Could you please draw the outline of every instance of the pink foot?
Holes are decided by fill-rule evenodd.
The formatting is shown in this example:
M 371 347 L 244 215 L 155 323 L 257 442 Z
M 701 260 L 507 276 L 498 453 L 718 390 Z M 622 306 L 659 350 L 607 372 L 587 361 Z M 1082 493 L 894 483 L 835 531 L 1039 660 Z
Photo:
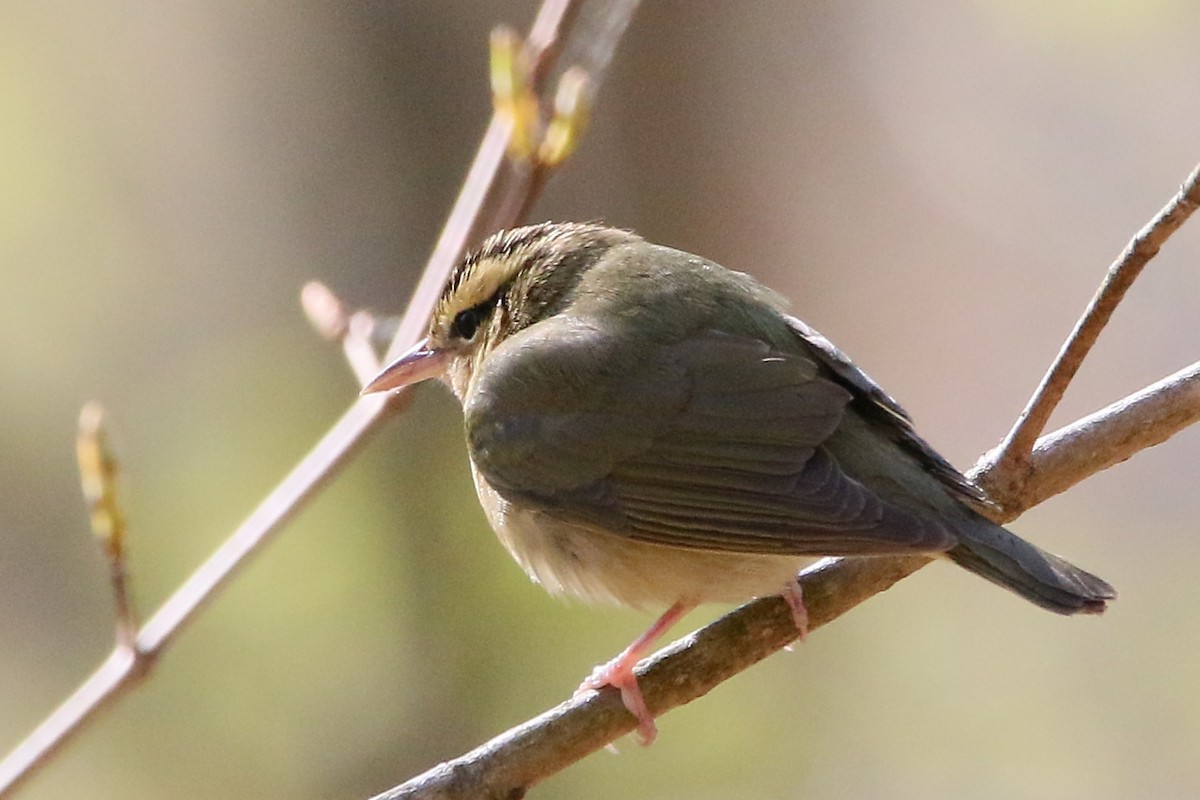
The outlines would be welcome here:
M 809 623 L 807 610 L 804 604 L 801 584 L 798 578 L 794 578 L 784 586 L 781 596 L 791 609 L 795 625 L 799 633 L 799 638 L 802 642 L 807 636 Z
M 576 695 L 591 690 L 599 690 L 606 686 L 612 686 L 618 689 L 624 706 L 637 720 L 637 730 L 642 745 L 648 746 L 657 738 L 657 728 L 652 714 L 649 712 L 633 669 L 639 659 L 639 655 L 628 650 L 608 663 L 597 666 L 589 677 L 584 680 L 576 691 Z
M 590 676 L 584 680 L 576 691 L 576 695 L 591 690 L 599 690 L 606 686 L 613 686 L 619 690 L 624 706 L 637 719 L 637 729 L 642 745 L 650 745 L 657 737 L 657 727 L 643 697 L 634 669 L 638 661 L 671 626 L 694 607 L 694 603 L 679 601 L 672 606 L 643 634 L 619 655 L 611 661 L 595 668 Z

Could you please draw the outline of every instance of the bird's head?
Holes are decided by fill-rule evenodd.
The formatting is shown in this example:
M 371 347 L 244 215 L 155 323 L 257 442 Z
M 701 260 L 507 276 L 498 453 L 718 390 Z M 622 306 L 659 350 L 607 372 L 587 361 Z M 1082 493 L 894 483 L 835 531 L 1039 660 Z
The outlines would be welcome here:
M 566 309 L 581 276 L 612 246 L 639 240 L 633 234 L 599 225 L 570 223 L 544 223 L 496 233 L 461 261 L 452 274 L 434 310 L 426 338 L 386 366 L 362 391 L 368 393 L 395 389 L 435 377 L 446 382 L 461 400 L 465 397 L 476 369 L 494 348 L 509 337 Z

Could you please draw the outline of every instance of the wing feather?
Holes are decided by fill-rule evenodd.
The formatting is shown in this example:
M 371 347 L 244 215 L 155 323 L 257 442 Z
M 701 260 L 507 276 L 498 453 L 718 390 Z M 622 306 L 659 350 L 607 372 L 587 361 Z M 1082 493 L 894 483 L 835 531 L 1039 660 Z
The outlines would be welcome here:
M 706 330 L 682 340 L 634 350 L 622 345 L 623 339 L 575 318 L 555 317 L 522 331 L 492 351 L 465 410 L 469 442 L 475 464 L 493 487 L 509 500 L 532 504 L 561 519 L 656 544 L 721 551 L 788 555 L 874 554 L 943 549 L 954 544 L 953 536 L 941 523 L 927 521 L 891 503 L 846 474 L 823 444 L 836 431 L 855 392 L 828 377 L 819 362 L 800 351 L 785 353 L 756 338 Z M 537 359 L 521 358 L 531 347 L 537 349 Z

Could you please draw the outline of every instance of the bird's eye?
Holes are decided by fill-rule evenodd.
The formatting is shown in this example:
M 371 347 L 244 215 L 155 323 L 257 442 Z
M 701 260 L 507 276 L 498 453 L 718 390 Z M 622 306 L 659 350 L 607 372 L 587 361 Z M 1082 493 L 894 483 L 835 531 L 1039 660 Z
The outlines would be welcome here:
M 454 318 L 451 327 L 451 334 L 457 338 L 469 341 L 474 337 L 479 327 L 485 318 L 490 304 L 483 303 L 459 312 Z

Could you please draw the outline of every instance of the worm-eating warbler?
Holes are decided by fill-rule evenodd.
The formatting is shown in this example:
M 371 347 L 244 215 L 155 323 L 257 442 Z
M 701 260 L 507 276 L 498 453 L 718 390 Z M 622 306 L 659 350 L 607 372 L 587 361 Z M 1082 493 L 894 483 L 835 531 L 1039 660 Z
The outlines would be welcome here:
M 937 553 L 1043 607 L 1063 614 L 1100 612 L 1115 593 L 1108 583 L 1029 543 L 975 513 L 981 493 L 915 433 L 904 410 L 827 339 L 785 311 L 782 299 L 749 277 L 688 253 L 652 244 L 630 233 L 596 225 L 547 223 L 495 234 L 457 267 L 437 304 L 426 339 L 388 366 L 364 391 L 392 389 L 437 376 L 461 401 L 474 483 L 483 509 L 501 541 L 529 575 L 551 593 L 667 611 L 649 632 L 585 681 L 581 689 L 616 685 L 648 742 L 655 730 L 632 669 L 660 633 L 699 602 L 735 602 L 783 591 L 803 635 L 806 617 L 795 573 L 815 556 Z

